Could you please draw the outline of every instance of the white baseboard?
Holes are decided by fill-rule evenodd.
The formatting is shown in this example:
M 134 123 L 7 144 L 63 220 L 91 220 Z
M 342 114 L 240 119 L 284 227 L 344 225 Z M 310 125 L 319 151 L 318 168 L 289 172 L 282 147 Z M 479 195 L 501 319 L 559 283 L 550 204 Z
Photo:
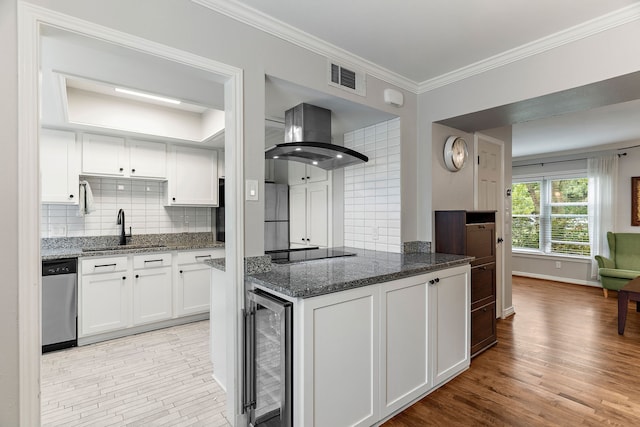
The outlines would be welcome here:
M 198 321 L 209 319 L 209 312 L 175 318 L 128 328 L 109 332 L 81 337 L 78 337 L 77 344 L 78 346 L 82 346 L 113 339 L 120 338 L 127 336 L 151 331 Z
M 560 282 L 601 288 L 602 286 L 600 282 L 596 281 L 581 280 L 577 279 L 562 277 L 540 274 L 526 272 L 512 271 L 512 275 L 532 278 L 548 280 Z
M 505 319 L 515 314 L 515 308 L 512 304 L 512 306 L 502 310 L 501 318 L 504 319 Z

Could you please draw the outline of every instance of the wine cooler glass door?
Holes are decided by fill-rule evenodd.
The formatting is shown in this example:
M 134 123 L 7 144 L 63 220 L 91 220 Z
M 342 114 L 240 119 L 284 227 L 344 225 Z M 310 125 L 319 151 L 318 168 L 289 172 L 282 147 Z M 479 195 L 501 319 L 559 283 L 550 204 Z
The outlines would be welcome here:
M 292 422 L 292 304 L 267 293 L 257 290 L 247 292 L 248 302 L 245 317 L 245 359 L 245 406 L 249 414 L 251 426 L 291 426 Z

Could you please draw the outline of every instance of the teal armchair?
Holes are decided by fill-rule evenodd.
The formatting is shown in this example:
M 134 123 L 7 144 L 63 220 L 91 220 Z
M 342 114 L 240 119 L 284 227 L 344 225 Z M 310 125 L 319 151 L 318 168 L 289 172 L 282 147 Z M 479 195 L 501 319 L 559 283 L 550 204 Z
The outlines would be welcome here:
M 610 251 L 610 257 L 608 258 L 597 254 L 595 258 L 598 263 L 600 277 L 605 297 L 608 297 L 608 290 L 619 290 L 632 279 L 640 276 L 640 233 L 617 233 L 607 232 L 607 239 Z

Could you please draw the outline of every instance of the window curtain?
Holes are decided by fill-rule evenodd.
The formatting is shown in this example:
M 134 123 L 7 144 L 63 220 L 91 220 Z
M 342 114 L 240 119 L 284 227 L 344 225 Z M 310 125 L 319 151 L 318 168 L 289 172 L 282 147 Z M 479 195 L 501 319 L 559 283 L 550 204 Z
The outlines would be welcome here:
M 597 255 L 610 256 L 606 235 L 607 231 L 614 231 L 614 223 L 616 215 L 616 204 L 618 169 L 618 154 L 613 154 L 601 157 L 589 158 L 587 162 L 589 185 L 588 199 L 589 225 L 589 237 L 591 248 L 592 262 L 591 275 L 594 279 L 598 277 L 598 265 L 593 256 Z

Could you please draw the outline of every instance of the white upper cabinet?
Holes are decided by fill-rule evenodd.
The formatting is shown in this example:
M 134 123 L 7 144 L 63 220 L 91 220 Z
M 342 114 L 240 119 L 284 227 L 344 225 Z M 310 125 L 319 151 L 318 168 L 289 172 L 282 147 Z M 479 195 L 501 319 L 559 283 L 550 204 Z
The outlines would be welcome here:
M 167 160 L 167 153 L 166 144 L 154 142 L 137 140 L 131 140 L 128 145 L 129 147 L 130 162 L 129 173 L 131 177 L 162 179 L 166 179 L 167 175 L 167 170 L 166 166 Z
M 129 163 L 126 155 L 124 138 L 91 134 L 84 134 L 82 137 L 82 173 L 89 175 L 122 176 L 127 175 Z
M 330 188 L 329 183 L 316 183 L 316 184 L 301 186 L 294 186 L 290 188 L 289 198 L 290 244 L 293 247 L 310 246 L 316 246 L 325 247 L 329 246 L 329 217 L 330 205 L 329 200 Z
M 325 181 L 328 179 L 328 171 L 317 167 L 294 161 L 288 161 L 288 181 L 289 185 L 296 185 L 316 182 Z
M 79 196 L 79 159 L 76 147 L 76 138 L 74 132 L 45 129 L 42 129 L 40 135 L 40 159 L 42 203 L 78 205 Z
M 196 206 L 210 206 L 214 207 L 218 205 L 217 150 L 175 146 L 169 156 L 167 204 L 183 206 L 191 205 Z
M 156 142 L 137 140 L 125 141 L 124 138 L 109 136 L 89 134 L 84 134 L 82 138 L 82 173 L 87 175 L 110 176 L 118 176 L 134 178 L 159 179 L 167 179 L 167 154 L 166 144 Z

